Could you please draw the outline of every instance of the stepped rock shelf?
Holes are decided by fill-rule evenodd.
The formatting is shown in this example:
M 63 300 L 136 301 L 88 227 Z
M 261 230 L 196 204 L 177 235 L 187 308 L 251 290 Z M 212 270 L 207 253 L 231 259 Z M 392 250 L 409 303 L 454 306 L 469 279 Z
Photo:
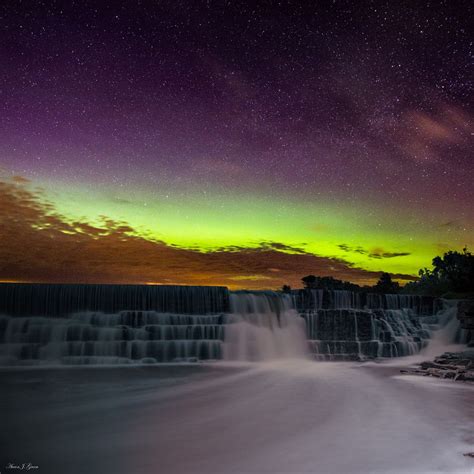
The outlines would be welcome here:
M 228 359 L 228 354 L 245 354 L 245 360 L 260 360 L 265 355 L 251 344 L 264 344 L 273 357 L 288 355 L 303 356 L 308 350 L 314 358 L 334 360 L 392 357 L 414 354 L 427 345 L 431 331 L 450 312 L 456 314 L 456 308 L 443 307 L 442 302 L 426 297 L 402 295 L 381 295 L 325 290 L 296 290 L 288 294 L 273 292 L 230 292 L 226 287 L 111 285 L 23 284 L 0 284 L 0 365 L 151 363 Z M 245 326 L 238 333 L 239 351 L 234 346 L 239 322 Z
M 299 313 L 305 319 L 309 343 L 313 353 L 320 359 L 341 360 L 387 357 L 397 357 L 415 354 L 427 345 L 430 337 L 430 332 L 438 323 L 437 313 L 447 311 L 440 300 L 425 296 L 358 293 L 348 291 L 308 290 L 296 290 L 293 296 Z

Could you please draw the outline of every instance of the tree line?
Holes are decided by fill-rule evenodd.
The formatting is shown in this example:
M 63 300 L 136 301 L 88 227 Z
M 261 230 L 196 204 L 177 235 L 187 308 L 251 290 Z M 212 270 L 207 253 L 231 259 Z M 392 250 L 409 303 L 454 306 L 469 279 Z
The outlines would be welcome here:
M 410 282 L 402 287 L 398 282 L 394 281 L 389 273 L 383 272 L 375 285 L 371 286 L 362 286 L 328 276 L 322 276 L 308 275 L 302 278 L 303 288 L 310 289 L 345 290 L 376 293 L 391 293 L 420 294 L 436 296 L 462 296 L 474 294 L 474 256 L 465 247 L 462 252 L 448 251 L 442 257 L 438 256 L 432 260 L 432 269 L 423 268 L 419 270 L 419 277 L 417 281 Z M 288 285 L 283 285 L 282 292 L 290 292 L 292 288 Z

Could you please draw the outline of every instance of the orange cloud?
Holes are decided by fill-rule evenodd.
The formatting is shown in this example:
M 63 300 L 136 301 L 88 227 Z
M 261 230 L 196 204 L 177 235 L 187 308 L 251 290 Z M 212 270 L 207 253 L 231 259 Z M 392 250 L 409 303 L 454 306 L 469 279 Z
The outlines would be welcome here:
M 133 229 L 125 223 L 104 218 L 102 228 L 83 222 L 68 223 L 49 202 L 44 201 L 41 192 L 33 189 L 25 182 L 16 180 L 0 181 L 0 281 L 48 282 L 200 284 L 198 285 L 226 285 L 230 288 L 275 288 L 285 284 L 300 286 L 300 278 L 306 274 L 328 275 L 361 283 L 372 283 L 380 274 L 353 267 L 348 262 L 332 258 L 321 257 L 301 251 L 297 254 L 285 252 L 289 248 L 282 244 L 263 242 L 260 247 L 249 249 L 244 248 L 222 249 L 210 252 L 179 248 L 162 242 L 147 239 L 136 234 Z M 409 275 L 396 275 L 397 278 L 412 279 Z

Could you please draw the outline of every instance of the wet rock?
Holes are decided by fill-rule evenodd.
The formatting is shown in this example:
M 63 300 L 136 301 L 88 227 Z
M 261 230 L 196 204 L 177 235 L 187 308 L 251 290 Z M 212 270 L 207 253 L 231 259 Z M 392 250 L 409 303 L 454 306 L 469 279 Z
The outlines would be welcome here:
M 468 371 L 459 374 L 459 380 L 474 382 L 474 370 L 470 370 L 472 371 Z
M 445 379 L 451 379 L 455 381 L 459 381 L 474 382 L 474 350 L 468 350 L 457 353 L 446 353 L 434 359 L 434 361 L 425 361 L 421 363 L 419 368 L 413 369 L 401 369 L 401 373 L 416 375 L 428 376 Z

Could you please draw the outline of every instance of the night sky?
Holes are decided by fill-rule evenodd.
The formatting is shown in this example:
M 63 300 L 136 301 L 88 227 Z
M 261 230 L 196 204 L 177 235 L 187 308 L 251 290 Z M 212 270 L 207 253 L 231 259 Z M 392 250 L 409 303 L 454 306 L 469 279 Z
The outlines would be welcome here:
M 186 284 L 224 284 L 230 287 L 274 288 L 286 283 L 297 286 L 300 277 L 311 273 L 371 284 L 385 270 L 401 281 L 409 280 L 435 256 L 449 249 L 474 248 L 474 189 L 472 99 L 472 21 L 474 10 L 472 1 L 387 1 L 247 2 L 201 1 L 48 2 L 1 2 L 0 9 L 0 281 L 111 282 Z

